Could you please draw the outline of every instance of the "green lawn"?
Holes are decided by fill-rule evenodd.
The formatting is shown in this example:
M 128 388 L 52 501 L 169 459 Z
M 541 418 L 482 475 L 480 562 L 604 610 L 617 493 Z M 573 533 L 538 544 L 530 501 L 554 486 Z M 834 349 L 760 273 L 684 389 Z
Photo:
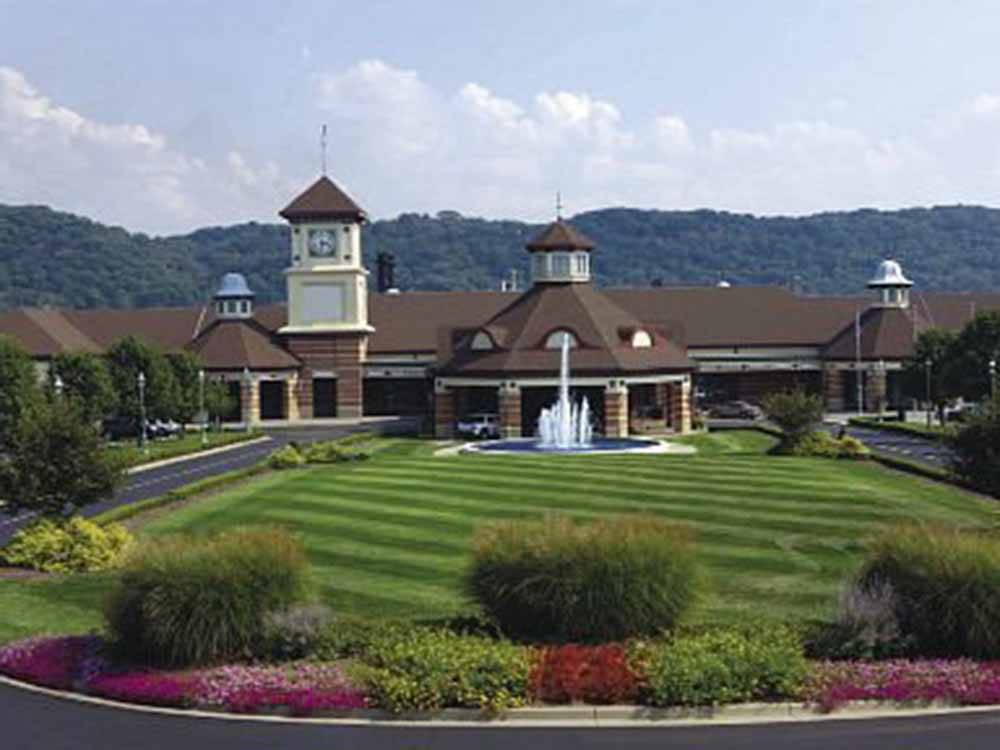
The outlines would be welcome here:
M 996 525 L 1000 507 L 952 488 L 889 471 L 874 464 L 765 456 L 772 439 L 757 433 L 726 432 L 684 439 L 700 449 L 696 456 L 486 457 L 433 458 L 428 442 L 397 440 L 369 462 L 306 469 L 273 475 L 161 517 L 145 528 L 153 536 L 181 530 L 205 532 L 238 524 L 282 524 L 302 532 L 324 599 L 340 612 L 436 619 L 466 607 L 457 587 L 473 530 L 490 519 L 532 517 L 556 509 L 582 518 L 612 512 L 648 511 L 691 523 L 697 528 L 701 553 L 712 587 L 694 615 L 700 620 L 733 620 L 749 614 L 771 617 L 828 616 L 843 578 L 856 566 L 865 536 L 880 524 L 910 517 L 976 526 Z M 0 640 L 25 632 L 35 620 L 47 629 L 76 630 L 99 624 L 98 595 L 106 579 L 82 577 L 51 583 L 0 582 Z M 14 609 L 24 613 L 20 625 L 7 622 Z
M 231 432 L 210 432 L 206 434 L 206 441 L 203 447 L 201 433 L 196 432 L 185 434 L 179 437 L 156 440 L 150 440 L 144 453 L 133 441 L 110 445 L 106 448 L 115 455 L 122 457 L 125 466 L 130 467 L 175 457 L 197 453 L 201 451 L 241 442 L 260 437 L 260 433 Z

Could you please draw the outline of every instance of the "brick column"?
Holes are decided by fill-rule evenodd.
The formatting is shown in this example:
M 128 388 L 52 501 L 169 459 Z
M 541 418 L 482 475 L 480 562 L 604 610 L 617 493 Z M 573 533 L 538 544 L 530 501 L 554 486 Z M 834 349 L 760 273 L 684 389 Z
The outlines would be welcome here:
M 296 394 L 297 408 L 300 419 L 313 419 L 313 377 L 311 369 L 305 367 L 297 381 Z
M 298 378 L 293 375 L 284 381 L 284 402 L 285 419 L 291 421 L 298 421 L 300 417 L 298 402 Z
M 655 383 L 655 402 L 657 407 L 661 410 L 663 426 L 669 428 L 671 424 L 670 391 L 670 384 L 666 382 Z
M 691 395 L 691 379 L 686 377 L 684 381 L 670 383 L 670 423 L 674 431 L 682 434 L 691 432 L 692 428 Z
M 505 438 L 515 438 L 522 437 L 521 406 L 521 391 L 515 384 L 502 384 L 498 390 L 498 407 L 500 423 L 500 437 Z
M 442 386 L 436 386 L 434 404 L 434 435 L 438 438 L 450 438 L 454 437 L 456 415 L 455 408 L 455 394 L 452 390 Z
M 823 371 L 823 391 L 825 407 L 829 411 L 845 411 L 844 392 L 844 379 L 842 370 L 835 369 L 831 366 L 826 366 Z
M 604 396 L 605 430 L 605 437 L 627 437 L 629 432 L 628 413 L 628 393 L 626 384 L 615 382 L 617 384 L 606 386 Z
M 241 420 L 244 424 L 256 424 L 260 422 L 259 386 L 255 378 L 248 382 L 241 379 L 240 384 Z

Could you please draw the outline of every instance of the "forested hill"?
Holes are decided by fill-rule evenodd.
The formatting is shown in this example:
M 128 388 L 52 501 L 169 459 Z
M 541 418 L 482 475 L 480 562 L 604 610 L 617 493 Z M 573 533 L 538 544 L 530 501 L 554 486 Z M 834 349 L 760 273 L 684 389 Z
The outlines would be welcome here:
M 796 218 L 765 218 L 711 211 L 648 211 L 620 208 L 591 211 L 572 218 L 573 223 L 596 242 L 595 267 L 599 284 L 625 286 L 714 284 L 721 274 L 733 284 L 773 284 L 793 286 L 806 293 L 859 293 L 882 257 L 901 258 L 906 272 L 922 290 L 1000 290 L 1000 210 L 960 206 L 892 211 L 861 210 Z M 0 207 L 0 308 L 19 306 L 129 307 L 191 304 L 206 299 L 223 272 L 242 271 L 262 302 L 284 299 L 284 270 L 288 257 L 288 230 L 285 226 L 255 223 L 199 230 L 187 235 L 153 238 L 43 207 Z M 528 261 L 523 246 L 541 227 L 514 221 L 496 221 L 464 217 L 448 210 L 435 216 L 408 214 L 374 223 L 365 230 L 366 264 L 374 271 L 374 256 L 382 249 L 396 253 L 398 286 L 406 290 L 492 289 L 515 267 L 525 279 Z

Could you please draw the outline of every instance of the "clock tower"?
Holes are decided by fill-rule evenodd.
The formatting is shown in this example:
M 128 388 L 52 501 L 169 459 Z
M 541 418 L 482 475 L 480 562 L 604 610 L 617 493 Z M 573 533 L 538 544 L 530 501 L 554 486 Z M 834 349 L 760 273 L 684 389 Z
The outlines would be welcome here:
M 291 224 L 290 265 L 285 271 L 287 290 L 287 321 L 278 332 L 285 340 L 287 348 L 304 363 L 298 397 L 300 414 L 305 418 L 326 417 L 360 417 L 362 412 L 362 378 L 368 335 L 375 330 L 368 323 L 367 272 L 362 263 L 361 228 L 367 219 L 365 211 L 324 174 L 278 214 Z

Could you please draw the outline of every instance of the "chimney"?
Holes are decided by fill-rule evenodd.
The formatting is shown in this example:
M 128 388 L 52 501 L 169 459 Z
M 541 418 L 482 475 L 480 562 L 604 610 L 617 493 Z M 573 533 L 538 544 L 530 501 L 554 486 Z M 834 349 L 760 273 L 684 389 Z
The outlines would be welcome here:
M 390 252 L 379 252 L 376 259 L 377 267 L 377 291 L 380 293 L 385 293 L 395 288 L 395 260 L 394 255 Z

